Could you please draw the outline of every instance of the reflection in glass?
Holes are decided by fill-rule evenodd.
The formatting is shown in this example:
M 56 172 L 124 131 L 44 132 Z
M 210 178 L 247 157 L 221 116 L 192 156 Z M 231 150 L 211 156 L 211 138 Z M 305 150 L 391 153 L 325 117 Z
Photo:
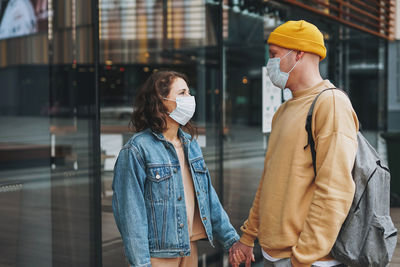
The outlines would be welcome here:
M 95 140 L 95 86 L 93 58 L 93 26 L 91 22 L 91 2 L 79 3 L 75 1 L 27 0 L 2 0 L 0 6 L 0 39 L 0 77 L 2 92 L 0 103 L 0 121 L 2 128 L 0 135 L 0 236 L 0 266 L 96 266 L 95 245 L 94 189 L 96 164 L 94 153 L 96 147 Z M 76 39 L 69 23 L 63 23 L 63 17 L 76 22 Z M 80 16 L 88 18 L 89 22 L 81 20 Z M 79 9 L 79 14 L 70 11 Z M 51 24 L 55 17 L 56 24 Z

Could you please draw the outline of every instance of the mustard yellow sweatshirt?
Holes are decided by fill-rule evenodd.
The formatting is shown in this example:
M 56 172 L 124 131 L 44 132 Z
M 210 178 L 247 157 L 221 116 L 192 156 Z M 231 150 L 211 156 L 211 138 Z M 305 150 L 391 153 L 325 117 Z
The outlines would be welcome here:
M 272 129 L 269 139 L 263 174 L 248 218 L 241 228 L 243 234 L 240 241 L 249 246 L 254 246 L 254 240 L 258 238 L 261 246 L 271 257 L 282 258 L 291 257 L 293 266 L 310 266 L 314 261 L 332 259 L 329 254 L 352 203 L 355 187 L 351 174 L 357 148 L 358 119 L 347 96 L 342 92 L 335 90 L 325 92 L 319 97 L 314 109 L 312 121 L 313 136 L 315 141 L 317 176 L 314 176 L 311 153 L 309 146 L 305 149 L 307 142 L 307 133 L 305 129 L 306 117 L 310 106 L 316 95 L 324 89 L 335 87 L 327 79 L 310 88 L 294 92 L 292 99 L 282 104 L 275 114 L 272 123 Z

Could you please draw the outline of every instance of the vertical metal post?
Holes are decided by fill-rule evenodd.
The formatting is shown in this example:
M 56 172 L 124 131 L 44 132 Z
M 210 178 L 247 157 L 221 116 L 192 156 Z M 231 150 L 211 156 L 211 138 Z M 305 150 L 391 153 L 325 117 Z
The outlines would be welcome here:
M 101 172 L 100 167 L 101 165 L 100 158 L 100 99 L 99 78 L 100 50 L 99 43 L 99 0 L 91 0 L 93 36 L 93 54 L 94 76 L 94 96 L 95 100 L 92 112 L 91 128 L 92 134 L 92 153 L 93 151 L 91 168 L 92 174 L 90 178 L 92 183 L 92 201 L 93 205 L 91 205 L 93 211 L 92 216 L 93 229 L 91 232 L 94 242 L 94 256 L 90 266 L 98 267 L 102 267 L 102 227 L 101 192 Z
M 388 92 L 389 88 L 388 86 L 389 72 L 388 55 L 389 45 L 387 40 L 378 40 L 378 60 L 377 64 L 378 68 L 378 99 L 377 134 L 377 149 L 379 154 L 383 156 L 383 160 L 388 163 L 387 154 L 387 149 L 386 142 L 381 135 L 382 132 L 386 132 L 388 129 Z
M 350 34 L 349 36 L 350 29 L 347 27 L 345 27 L 344 30 L 342 42 L 342 49 L 344 50 L 343 57 L 343 85 L 342 89 L 344 89 L 349 95 L 351 90 L 350 85 L 350 74 L 349 70 L 350 62 L 350 43 L 349 45 L 350 39 Z
M 167 50 L 168 44 L 168 0 L 163 0 L 162 3 L 163 25 L 163 29 L 162 46 L 162 50 Z
M 378 60 L 377 64 L 378 68 L 378 112 L 377 123 L 378 133 L 387 130 L 387 116 L 388 112 L 387 103 L 387 96 L 388 90 L 387 86 L 388 74 L 388 64 L 387 60 L 388 52 L 388 41 L 380 39 L 378 41 Z
M 223 153 L 223 149 L 224 119 L 224 102 L 225 80 L 225 52 L 223 36 L 223 5 L 224 0 L 220 0 L 217 14 L 218 18 L 217 17 L 218 24 L 217 22 L 218 43 L 217 41 L 218 49 L 219 68 L 218 91 L 216 92 L 217 104 L 217 108 L 215 109 L 217 112 L 216 117 L 217 137 L 218 157 L 219 161 L 218 168 L 218 190 L 220 201 L 224 205 L 224 185 L 223 169 L 224 167 L 223 162 L 224 158 Z M 221 257 L 219 260 L 219 266 L 223 266 L 224 256 L 223 250 L 219 247 Z
M 343 63 L 343 30 L 344 26 L 339 26 L 336 31 L 335 35 L 337 36 L 336 40 L 334 42 L 335 54 L 337 55 L 335 58 L 335 71 L 334 75 L 336 84 L 341 88 L 345 87 L 344 86 Z
M 217 106 L 216 111 L 217 111 L 216 118 L 217 129 L 218 151 L 219 158 L 218 171 L 218 191 L 220 200 L 222 204 L 224 204 L 223 177 L 223 145 L 224 123 L 224 110 L 223 106 L 224 104 L 223 93 L 225 89 L 225 51 L 223 37 L 223 0 L 220 0 L 217 14 L 218 14 L 217 22 L 218 42 L 218 49 L 219 69 L 218 90 L 216 93 L 217 102 Z
M 400 51 L 400 42 L 398 41 L 395 42 L 396 68 L 396 73 L 395 77 L 396 85 L 396 102 L 400 102 L 400 57 L 399 59 Z M 387 60 L 387 66 L 389 66 L 389 62 Z M 388 79 L 389 77 L 389 67 L 388 70 Z M 400 20 L 400 13 L 399 15 L 399 22 Z M 400 21 L 399 23 L 399 29 L 400 27 Z M 389 49 L 389 43 L 388 45 L 388 51 Z M 400 30 L 399 31 L 400 33 Z

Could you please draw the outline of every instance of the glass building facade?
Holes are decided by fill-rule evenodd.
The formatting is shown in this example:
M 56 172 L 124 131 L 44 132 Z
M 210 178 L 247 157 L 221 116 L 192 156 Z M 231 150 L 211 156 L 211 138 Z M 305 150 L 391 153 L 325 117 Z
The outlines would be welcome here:
M 348 92 L 367 136 L 378 149 L 383 149 L 379 133 L 387 130 L 387 90 L 388 40 L 338 22 L 301 7 L 280 1 L 144 0 L 0 0 L 0 220 L 0 266 L 129 266 L 124 256 L 122 241 L 114 221 L 111 207 L 113 167 L 120 148 L 132 135 L 128 125 L 134 97 L 139 87 L 152 72 L 165 69 L 183 72 L 188 76 L 190 90 L 196 98 L 197 108 L 194 118 L 199 131 L 198 140 L 211 173 L 213 183 L 237 231 L 247 217 L 262 173 L 268 134 L 263 132 L 263 68 L 268 58 L 267 36 L 275 27 L 288 20 L 304 19 L 317 25 L 323 32 L 329 56 L 321 63 L 321 75 Z M 212 249 L 206 241 L 199 241 L 199 266 L 225 266 L 227 260 L 220 248 Z M 256 249 L 256 256 L 260 260 L 260 250 Z

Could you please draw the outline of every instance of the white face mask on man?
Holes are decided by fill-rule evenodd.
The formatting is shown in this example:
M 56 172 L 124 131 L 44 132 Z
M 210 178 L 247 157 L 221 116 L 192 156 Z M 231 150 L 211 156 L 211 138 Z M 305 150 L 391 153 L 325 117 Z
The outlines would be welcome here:
M 193 117 L 195 110 L 196 105 L 194 96 L 185 96 L 187 97 L 178 96 L 175 100 L 167 98 L 163 98 L 166 100 L 173 101 L 175 101 L 177 105 L 175 109 L 169 114 L 170 117 L 183 126 L 186 125 L 189 120 Z
M 291 53 L 294 50 L 290 50 L 288 53 L 281 58 L 271 58 L 268 60 L 267 67 L 267 72 L 269 77 L 271 81 L 274 85 L 282 90 L 286 88 L 286 84 L 290 74 L 300 60 L 296 62 L 289 72 L 284 72 L 280 70 L 280 61 Z

